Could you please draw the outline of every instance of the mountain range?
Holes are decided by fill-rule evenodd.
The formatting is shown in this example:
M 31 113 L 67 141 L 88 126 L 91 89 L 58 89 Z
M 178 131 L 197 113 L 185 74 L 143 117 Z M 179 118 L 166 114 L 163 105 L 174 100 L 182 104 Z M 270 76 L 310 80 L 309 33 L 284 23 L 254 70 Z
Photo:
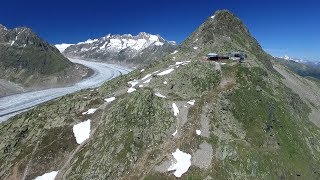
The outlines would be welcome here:
M 240 19 L 228 10 L 219 10 L 212 15 L 171 53 L 145 66 L 107 82 L 97 89 L 90 89 L 71 94 L 43 104 L 16 116 L 0 124 L 0 179 L 29 179 L 51 177 L 58 179 L 205 179 L 320 179 L 320 81 L 302 77 L 265 52 Z M 231 60 L 211 61 L 204 60 L 207 53 L 224 53 L 238 51 L 246 53 L 247 57 L 243 63 Z M 98 50 L 102 47 L 108 49 L 108 44 L 119 44 L 110 49 L 114 52 L 122 52 L 123 41 L 110 41 L 105 46 L 96 39 L 83 44 L 75 45 L 76 52 L 93 47 Z M 70 46 L 66 50 L 74 48 Z
M 290 58 L 287 56 L 283 58 L 274 58 L 283 65 L 287 67 L 292 71 L 293 71 L 299 75 L 305 77 L 315 78 L 320 80 L 320 62 L 304 60 L 295 58 Z
M 104 37 L 97 39 L 92 39 L 72 45 L 68 44 L 55 45 L 64 51 L 61 52 L 68 57 L 73 57 L 85 59 L 91 59 L 98 60 L 111 63 L 117 63 L 129 65 L 139 65 L 152 63 L 158 59 L 162 58 L 169 53 L 173 52 L 176 46 L 175 42 L 169 41 L 166 40 L 159 35 L 154 35 L 142 32 L 135 36 L 130 34 L 118 35 L 113 35 L 109 34 Z

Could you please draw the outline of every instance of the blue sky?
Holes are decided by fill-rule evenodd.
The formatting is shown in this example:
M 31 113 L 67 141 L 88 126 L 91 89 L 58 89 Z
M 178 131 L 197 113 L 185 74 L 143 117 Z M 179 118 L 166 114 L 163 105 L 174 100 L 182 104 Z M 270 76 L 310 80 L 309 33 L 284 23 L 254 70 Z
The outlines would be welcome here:
M 87 0 L 82 1 L 60 0 L 49 1 L 39 0 L 10 0 L 1 2 L 0 11 L 0 23 L 10 28 L 18 26 L 28 26 L 50 43 L 74 43 L 91 38 L 101 37 L 109 33 L 116 34 L 122 34 L 126 33 L 137 34 L 142 31 L 154 34 L 159 34 L 169 40 L 182 41 L 191 33 L 209 16 L 219 9 L 228 9 L 241 18 L 248 27 L 253 35 L 261 44 L 265 50 L 273 55 L 282 56 L 286 54 L 293 57 L 320 61 L 320 10 L 319 12 L 320 3 L 316 0 L 220 0 L 194 0 L 196 1 L 160 0 Z

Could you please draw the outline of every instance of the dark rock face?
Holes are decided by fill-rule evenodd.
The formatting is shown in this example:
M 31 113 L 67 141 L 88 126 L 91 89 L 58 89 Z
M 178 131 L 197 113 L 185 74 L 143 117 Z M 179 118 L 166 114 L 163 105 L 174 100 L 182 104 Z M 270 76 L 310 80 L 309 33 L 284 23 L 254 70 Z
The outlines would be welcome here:
M 135 36 L 130 35 L 132 34 L 118 35 L 108 35 L 99 39 L 89 40 L 85 42 L 81 42 L 75 45 L 72 45 L 65 49 L 63 53 L 67 56 L 72 57 L 78 57 L 88 59 L 92 59 L 118 63 L 137 64 L 147 64 L 157 60 L 172 52 L 175 48 L 175 44 L 164 39 L 158 35 L 153 35 L 146 33 L 142 32 Z

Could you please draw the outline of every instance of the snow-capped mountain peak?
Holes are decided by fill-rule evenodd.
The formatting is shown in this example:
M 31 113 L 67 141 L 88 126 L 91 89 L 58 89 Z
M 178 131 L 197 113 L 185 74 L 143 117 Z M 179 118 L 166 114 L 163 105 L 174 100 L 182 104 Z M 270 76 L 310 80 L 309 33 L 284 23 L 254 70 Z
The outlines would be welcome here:
M 86 41 L 75 44 L 68 47 L 64 50 L 64 54 L 71 57 L 78 57 L 96 59 L 105 59 L 110 60 L 121 59 L 121 61 L 131 59 L 139 56 L 142 54 L 152 54 L 157 52 L 158 56 L 154 55 L 152 56 L 160 58 L 160 54 L 162 54 L 173 51 L 175 47 L 175 44 L 171 42 L 166 40 L 159 35 L 155 35 L 144 32 L 140 32 L 140 33 L 134 36 L 130 34 L 125 34 L 121 35 L 115 34 L 107 34 L 106 36 L 96 39 L 89 39 Z
M 286 60 L 290 60 L 290 57 L 287 55 L 286 54 L 283 58 Z
M 142 32 L 135 36 L 130 35 L 132 34 L 117 35 L 107 34 L 106 36 L 99 39 L 89 39 L 83 42 L 80 42 L 75 45 L 77 45 L 92 46 L 89 48 L 85 47 L 87 48 L 82 49 L 82 51 L 87 51 L 91 49 L 104 50 L 106 49 L 116 51 L 118 52 L 125 49 L 129 48 L 133 50 L 140 51 L 152 45 L 158 46 L 162 46 L 165 42 L 170 43 L 158 35 L 154 35 L 143 32 Z M 65 48 L 65 45 L 61 46 Z M 58 45 L 58 47 L 62 47 L 60 46 Z

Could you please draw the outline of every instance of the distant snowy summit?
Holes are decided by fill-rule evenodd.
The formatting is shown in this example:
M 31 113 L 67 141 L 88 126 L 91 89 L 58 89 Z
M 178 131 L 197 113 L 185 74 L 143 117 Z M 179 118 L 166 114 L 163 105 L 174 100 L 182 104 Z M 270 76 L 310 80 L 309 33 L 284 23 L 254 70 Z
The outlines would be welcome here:
M 313 61 L 305 60 L 302 59 L 289 57 L 288 55 L 284 55 L 283 57 L 275 57 L 278 58 L 283 59 L 289 61 L 293 61 L 299 63 L 306 64 L 315 63 Z
M 160 59 L 166 55 L 171 53 L 175 50 L 176 44 L 174 41 L 168 41 L 163 38 L 159 35 L 154 35 L 142 32 L 135 36 L 130 34 L 118 35 L 113 35 L 109 34 L 105 36 L 98 39 L 89 39 L 83 42 L 80 42 L 76 44 L 59 44 L 55 45 L 59 50 L 69 57 L 74 57 L 86 59 L 92 59 L 105 61 L 110 62 L 117 62 L 135 64 L 146 64 Z

